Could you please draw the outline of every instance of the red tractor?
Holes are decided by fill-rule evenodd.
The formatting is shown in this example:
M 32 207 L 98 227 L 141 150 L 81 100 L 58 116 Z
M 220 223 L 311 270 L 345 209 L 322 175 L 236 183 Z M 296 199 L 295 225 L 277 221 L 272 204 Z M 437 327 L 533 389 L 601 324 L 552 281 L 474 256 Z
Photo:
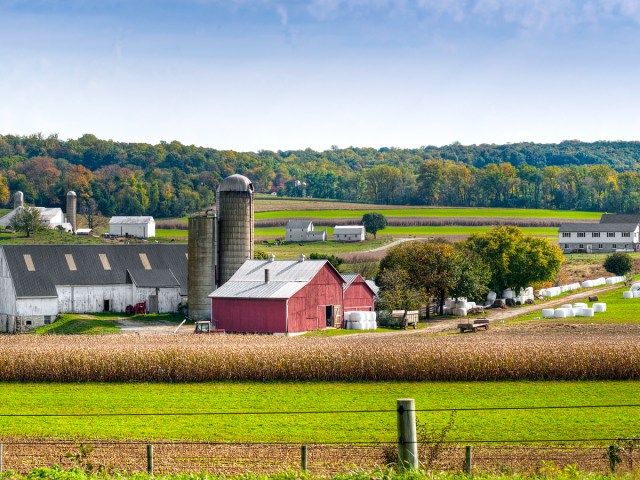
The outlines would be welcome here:
M 146 307 L 146 302 L 140 302 L 142 303 L 137 303 L 135 306 L 129 305 L 126 307 L 125 312 L 128 315 L 146 315 L 147 312 Z

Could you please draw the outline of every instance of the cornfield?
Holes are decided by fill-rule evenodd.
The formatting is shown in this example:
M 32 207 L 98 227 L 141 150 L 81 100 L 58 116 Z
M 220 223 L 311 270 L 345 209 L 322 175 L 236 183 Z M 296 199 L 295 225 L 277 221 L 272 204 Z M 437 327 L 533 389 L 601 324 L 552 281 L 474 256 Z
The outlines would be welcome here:
M 0 381 L 51 382 L 107 382 L 150 381 L 163 382 L 309 380 L 340 381 L 422 381 L 634 379 L 640 378 L 640 330 L 635 326 L 594 325 L 590 326 L 567 326 L 530 332 L 523 329 L 493 330 L 490 335 L 478 334 L 441 336 L 376 334 L 321 338 L 225 335 L 221 336 L 178 335 L 174 336 L 112 336 L 94 337 L 70 336 L 0 336 L 0 357 L 11 360 L 0 362 Z

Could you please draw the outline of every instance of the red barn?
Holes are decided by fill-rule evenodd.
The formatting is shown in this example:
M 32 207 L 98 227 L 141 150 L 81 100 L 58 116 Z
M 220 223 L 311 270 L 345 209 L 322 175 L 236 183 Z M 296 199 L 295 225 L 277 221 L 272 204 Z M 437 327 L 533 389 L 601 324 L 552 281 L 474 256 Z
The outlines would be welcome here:
M 218 328 L 231 332 L 268 333 L 281 333 L 288 334 L 320 329 L 340 323 L 342 318 L 343 292 L 344 279 L 327 260 L 305 260 L 302 255 L 298 261 L 249 260 L 222 286 L 210 294 L 212 307 L 212 319 Z
M 376 294 L 372 288 L 360 274 L 345 274 L 343 276 L 345 283 L 343 287 L 344 291 L 344 311 L 374 311 L 374 298 Z

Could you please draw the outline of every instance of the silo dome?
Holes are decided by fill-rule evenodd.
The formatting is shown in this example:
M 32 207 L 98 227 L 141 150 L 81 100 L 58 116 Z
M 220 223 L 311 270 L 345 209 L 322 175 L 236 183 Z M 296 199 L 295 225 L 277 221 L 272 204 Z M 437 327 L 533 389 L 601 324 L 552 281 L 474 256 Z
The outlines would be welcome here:
M 77 197 L 77 195 L 75 191 L 69 191 L 68 193 L 67 191 L 67 196 L 76 197 Z
M 235 174 L 228 177 L 219 185 L 218 190 L 220 192 L 253 192 L 253 186 L 251 181 L 246 177 L 239 174 Z

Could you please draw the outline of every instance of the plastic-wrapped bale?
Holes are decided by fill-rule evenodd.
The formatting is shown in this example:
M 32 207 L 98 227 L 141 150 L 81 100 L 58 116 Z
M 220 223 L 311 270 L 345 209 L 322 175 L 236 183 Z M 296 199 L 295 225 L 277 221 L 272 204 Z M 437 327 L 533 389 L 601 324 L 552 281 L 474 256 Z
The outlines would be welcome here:
M 544 296 L 542 297 L 546 296 L 550 296 L 548 294 L 548 289 L 542 289 L 539 291 L 539 295 Z
M 630 290 L 631 291 L 640 290 L 640 283 L 635 283 L 631 285 Z
M 452 307 L 448 306 L 444 306 L 443 309 L 443 314 L 447 315 L 451 315 L 453 310 Z
M 586 317 L 593 317 L 594 315 L 594 309 L 592 308 L 581 308 L 578 313 L 577 316 Z
M 542 309 L 542 317 L 545 318 L 554 318 L 555 314 L 554 309 L 550 308 L 544 308 L 546 309 Z
M 573 305 L 571 304 L 564 304 L 559 308 L 573 308 Z
M 574 303 L 573 308 L 579 309 L 582 308 L 588 308 L 588 304 L 587 303 L 577 302 L 579 303 Z
M 637 291 L 633 291 L 633 298 L 640 298 L 640 290 L 635 290 Z
M 582 288 L 592 288 L 594 285 L 594 281 L 592 280 L 585 280 L 587 281 L 582 282 Z
M 344 321 L 346 322 L 350 321 L 351 311 L 348 311 L 344 312 Z
M 497 296 L 496 292 L 491 291 L 487 294 L 486 301 L 487 299 L 487 304 L 492 304 L 495 300 L 497 297 Z
M 623 299 L 630 299 L 634 298 L 634 291 L 624 291 L 623 294 Z
M 555 318 L 566 318 L 567 316 L 567 309 L 561 308 L 555 310 L 554 315 Z
M 512 289 L 508 288 L 509 289 L 505 289 L 503 292 L 502 298 L 509 299 L 516 297 L 514 292 Z
M 375 330 L 377 329 L 377 313 L 375 312 L 370 312 L 372 324 L 372 329 Z
M 452 310 L 452 314 L 455 316 L 467 316 L 467 309 L 465 308 L 455 308 Z
M 467 308 L 470 309 L 474 308 L 476 307 L 476 303 L 474 302 L 467 302 Z
M 455 300 L 451 298 L 449 298 L 445 300 L 445 307 L 453 308 L 455 305 Z
M 603 277 L 601 277 L 595 280 L 595 285 L 597 286 L 606 284 L 606 279 Z
M 468 303 L 466 300 L 462 300 L 455 303 L 455 307 L 461 309 L 468 309 Z M 455 313 L 454 314 L 455 316 Z
M 592 307 L 594 312 L 597 313 L 601 313 L 606 311 L 606 303 L 594 303 Z

